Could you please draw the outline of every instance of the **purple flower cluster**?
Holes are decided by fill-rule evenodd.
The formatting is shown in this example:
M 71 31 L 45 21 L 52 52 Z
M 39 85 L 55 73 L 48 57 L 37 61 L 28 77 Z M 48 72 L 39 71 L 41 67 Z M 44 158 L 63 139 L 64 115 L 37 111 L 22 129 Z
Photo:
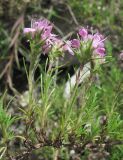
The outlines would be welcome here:
M 81 28 L 78 33 L 79 37 L 79 39 L 74 39 L 70 41 L 67 42 L 67 47 L 66 47 L 69 53 L 73 55 L 74 54 L 73 49 L 79 49 L 82 44 L 85 49 L 86 47 L 88 43 L 88 42 L 92 42 L 91 48 L 93 53 L 93 55 L 102 57 L 102 59 L 105 55 L 105 50 L 104 41 L 105 41 L 104 37 L 100 34 L 99 33 L 93 34 L 89 34 L 87 29 L 83 28 Z
M 62 41 L 57 35 L 52 33 L 53 27 L 53 26 L 48 20 L 44 19 L 36 21 L 31 22 L 33 23 L 32 24 L 31 28 L 24 28 L 24 34 L 30 33 L 34 39 L 34 37 L 36 32 L 39 31 L 41 32 L 41 40 L 45 41 L 44 42 L 44 44 L 42 47 L 44 53 L 49 53 L 53 47 L 57 48 L 62 52 L 68 52 L 72 55 L 75 55 L 75 51 L 76 52 L 82 48 L 86 49 L 87 48 L 89 43 L 91 44 L 91 48 L 92 56 L 95 57 L 103 58 L 105 55 L 105 48 L 104 43 L 105 39 L 104 38 L 101 34 L 97 33 L 93 34 L 90 34 L 86 28 L 80 28 L 77 34 L 78 38 L 76 39 L 68 40 L 65 42 Z
M 34 35 L 37 31 L 41 31 L 42 33 L 42 38 L 46 38 L 49 37 L 53 28 L 53 26 L 48 20 L 44 19 L 42 20 L 37 20 L 39 21 L 32 20 L 31 27 L 32 28 L 24 28 L 24 34 L 30 33 Z
M 54 44 L 59 46 L 59 48 L 61 44 L 62 44 L 60 39 L 59 39 L 57 35 L 52 33 L 53 27 L 53 26 L 48 20 L 44 19 L 42 19 L 35 21 L 33 19 L 31 26 L 31 28 L 24 28 L 24 34 L 31 34 L 32 38 L 34 38 L 35 34 L 38 32 L 42 33 L 41 34 L 41 40 L 44 41 L 44 45 L 42 46 L 43 52 L 43 53 L 47 54 L 51 49 L 53 45 L 54 47 Z

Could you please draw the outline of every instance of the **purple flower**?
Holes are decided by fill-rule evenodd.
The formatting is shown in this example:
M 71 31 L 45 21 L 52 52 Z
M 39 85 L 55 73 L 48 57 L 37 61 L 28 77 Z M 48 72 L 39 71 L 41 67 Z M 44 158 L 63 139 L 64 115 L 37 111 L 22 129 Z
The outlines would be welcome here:
M 55 43 L 58 41 L 57 35 L 51 33 L 53 28 L 53 26 L 48 20 L 44 19 L 39 19 L 41 20 L 32 20 L 31 24 L 31 28 L 24 28 L 24 34 L 31 33 L 33 39 L 35 34 L 37 31 L 41 31 L 39 32 L 41 35 L 41 40 L 45 41 L 44 42 L 44 43 L 42 47 L 43 52 L 44 54 L 49 52 L 54 44 Z
M 52 48 L 53 44 L 54 43 L 56 39 L 56 35 L 50 33 L 49 35 L 45 34 L 47 35 L 43 34 L 41 37 L 45 42 L 42 48 L 43 49 L 43 53 L 46 54 L 49 52 L 50 52 L 51 48 Z
M 104 47 L 104 40 L 106 39 L 103 39 L 103 36 L 97 33 L 98 34 L 94 34 L 92 40 L 93 40 L 92 45 L 92 47 L 96 49 L 98 47 Z
M 72 55 L 74 55 L 74 53 L 71 46 L 71 41 L 66 41 L 66 43 L 63 47 L 63 51 L 67 51 Z
M 31 33 L 32 34 L 33 32 L 33 36 L 34 35 L 36 31 L 41 31 L 41 38 L 44 40 L 48 38 L 50 36 L 53 26 L 48 20 L 44 19 L 39 19 L 41 20 L 32 20 L 31 24 L 31 28 L 24 28 L 24 34 Z
M 79 48 L 80 46 L 80 41 L 78 39 L 75 39 L 71 40 L 71 47 L 74 48 Z
M 105 55 L 105 48 L 97 48 L 95 51 L 95 53 L 99 55 L 100 57 L 104 57 Z
M 35 31 L 35 29 L 31 28 L 24 28 L 24 32 L 23 30 L 24 34 L 29 33 L 34 33 Z
M 83 28 L 80 28 L 79 33 L 78 33 L 81 37 L 82 39 L 86 39 L 88 35 L 88 33 L 87 29 Z
M 32 20 L 31 24 L 31 28 L 33 28 L 37 30 L 41 30 L 42 31 L 43 30 L 45 32 L 51 32 L 53 27 L 53 26 L 48 20 L 44 19 L 40 19 L 38 20 Z
M 63 49 L 63 46 L 64 44 L 62 40 L 57 37 L 58 36 L 54 34 L 50 34 L 49 38 L 45 40 L 45 44 L 43 46 L 43 53 L 46 54 L 52 50 L 50 49 L 56 48 L 54 49 L 59 49 L 62 53 Z

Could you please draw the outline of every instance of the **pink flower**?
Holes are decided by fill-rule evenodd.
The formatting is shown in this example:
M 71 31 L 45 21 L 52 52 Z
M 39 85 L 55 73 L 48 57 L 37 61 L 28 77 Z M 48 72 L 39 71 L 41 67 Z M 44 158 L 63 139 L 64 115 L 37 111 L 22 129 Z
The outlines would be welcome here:
M 45 44 L 43 46 L 43 53 L 46 54 L 51 51 L 52 48 L 55 48 L 61 50 L 59 51 L 63 51 L 63 46 L 64 44 L 62 40 L 57 37 L 58 36 L 54 34 L 50 34 L 50 36 L 45 40 Z
M 80 42 L 82 42 L 84 48 L 85 46 L 85 48 L 89 46 L 87 45 L 90 40 L 92 42 L 91 46 L 93 57 L 93 55 L 96 56 L 96 55 L 101 57 L 102 59 L 105 55 L 105 47 L 104 43 L 105 39 L 104 39 L 103 35 L 102 35 L 98 33 L 92 34 L 88 34 L 88 33 L 87 29 L 83 28 L 80 29 L 78 34 L 79 34 L 81 39 Z M 76 48 L 76 44 L 75 42 L 75 46 Z M 74 42 L 73 45 L 74 47 Z
M 33 28 L 37 30 L 41 30 L 42 32 L 42 30 L 46 32 L 51 32 L 53 27 L 53 26 L 48 20 L 44 19 L 40 19 L 38 20 L 32 20 L 31 27 L 32 28 Z
M 93 40 L 93 35 L 92 34 L 88 34 L 87 39 L 86 37 L 86 41 L 91 40 Z
M 63 50 L 63 46 L 64 44 L 62 40 L 60 39 L 56 39 L 54 43 L 54 45 L 55 47 L 60 49 Z
M 71 41 L 67 41 L 65 45 L 63 47 L 63 51 L 67 51 L 72 55 L 74 55 L 74 53 L 71 46 Z
M 93 48 L 102 47 L 104 47 L 104 41 L 103 43 L 104 40 L 102 36 L 103 35 L 101 35 L 97 33 L 98 34 L 94 34 L 92 40 L 93 40 L 92 44 Z
M 53 26 L 48 20 L 44 19 L 39 19 L 41 20 L 32 20 L 31 24 L 31 28 L 24 28 L 24 34 L 31 33 L 33 39 L 35 34 L 37 31 L 41 31 L 39 32 L 41 35 L 41 40 L 45 41 L 44 42 L 43 46 L 42 47 L 43 52 L 44 54 L 49 52 L 54 44 L 55 43 L 59 42 L 58 41 L 57 35 L 51 33 L 53 28 Z
M 104 57 L 105 55 L 105 48 L 97 48 L 95 51 L 95 53 L 99 55 L 100 57 Z
M 24 34 L 30 33 L 34 33 L 32 34 L 34 35 L 36 31 L 41 31 L 41 38 L 44 40 L 48 38 L 50 36 L 53 26 L 48 20 L 44 19 L 39 19 L 41 20 L 32 20 L 31 24 L 31 28 L 24 28 Z
M 56 40 L 56 35 L 49 33 L 51 34 L 47 35 L 44 34 L 41 36 L 42 38 L 45 42 L 42 48 L 43 49 L 43 53 L 46 54 L 49 52 L 50 52 L 51 49 L 55 40 Z
M 31 28 L 24 28 L 24 32 L 23 30 L 24 34 L 29 33 L 34 33 L 35 31 L 35 29 Z
M 71 40 L 71 47 L 74 48 L 79 48 L 80 46 L 80 41 L 78 39 L 75 39 Z
M 81 37 L 82 38 L 84 39 L 87 38 L 88 33 L 87 29 L 83 28 L 80 28 L 79 33 L 78 33 Z

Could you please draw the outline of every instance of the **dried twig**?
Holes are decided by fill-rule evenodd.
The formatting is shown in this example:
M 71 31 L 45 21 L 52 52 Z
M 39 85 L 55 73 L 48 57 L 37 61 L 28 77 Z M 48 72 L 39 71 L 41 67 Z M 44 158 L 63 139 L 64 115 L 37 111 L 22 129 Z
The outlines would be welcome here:
M 78 26 L 79 26 L 79 23 L 76 18 L 73 12 L 71 7 L 69 7 L 71 6 L 67 4 L 67 7 L 69 11 L 71 16 L 73 19 L 74 23 Z

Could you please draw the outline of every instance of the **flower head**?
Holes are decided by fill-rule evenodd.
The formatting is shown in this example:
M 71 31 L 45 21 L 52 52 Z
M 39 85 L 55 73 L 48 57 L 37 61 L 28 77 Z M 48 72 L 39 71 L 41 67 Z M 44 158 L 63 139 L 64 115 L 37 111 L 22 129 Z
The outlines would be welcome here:
M 31 28 L 24 28 L 24 34 L 26 34 L 30 33 L 33 39 L 34 37 L 37 32 L 41 34 L 40 37 L 43 42 L 42 50 L 44 54 L 45 54 L 49 53 L 54 45 L 60 48 L 60 46 L 62 42 L 61 41 L 63 40 L 61 40 L 57 37 L 58 36 L 52 33 L 53 26 L 48 20 L 44 19 L 41 19 L 37 20 L 32 20 L 31 24 Z
M 93 40 L 92 45 L 94 49 L 95 47 L 95 49 L 99 47 L 104 47 L 104 39 L 102 35 L 97 33 L 95 35 L 94 33 L 92 40 Z
M 104 57 L 105 55 L 105 47 L 104 43 L 105 39 L 104 38 L 101 34 L 97 33 L 93 34 L 88 34 L 88 33 L 87 29 L 83 28 L 81 28 L 78 33 L 80 36 L 81 39 L 82 37 L 81 41 L 86 45 L 82 45 L 85 47 L 88 46 L 86 44 L 90 41 L 92 42 L 91 46 L 93 54 L 95 55 L 96 54 L 101 57 Z
M 97 48 L 95 51 L 95 53 L 99 55 L 100 57 L 104 57 L 105 55 L 105 48 Z
M 71 47 L 74 48 L 79 48 L 80 46 L 80 41 L 78 39 L 75 39 L 71 40 Z
M 82 39 L 83 39 L 87 38 L 88 34 L 88 33 L 87 29 L 83 28 L 80 28 L 78 33 Z
M 43 53 L 47 54 L 49 52 L 53 49 L 56 48 L 54 49 L 59 49 L 61 51 L 62 50 L 63 42 L 62 40 L 57 37 L 58 36 L 54 34 L 50 34 L 50 36 L 45 40 L 45 44 L 43 46 Z
M 41 31 L 41 37 L 42 39 L 46 39 L 50 36 L 53 26 L 48 20 L 44 19 L 39 19 L 41 20 L 32 20 L 31 24 L 31 28 L 24 28 L 24 34 L 31 33 L 33 33 L 34 36 L 35 32 L 40 31 Z
M 33 28 L 37 30 L 41 30 L 42 32 L 42 30 L 46 32 L 51 32 L 53 28 L 53 24 L 52 26 L 51 22 L 47 21 L 49 20 L 44 19 L 41 19 L 37 20 L 32 20 L 31 24 L 31 28 Z

